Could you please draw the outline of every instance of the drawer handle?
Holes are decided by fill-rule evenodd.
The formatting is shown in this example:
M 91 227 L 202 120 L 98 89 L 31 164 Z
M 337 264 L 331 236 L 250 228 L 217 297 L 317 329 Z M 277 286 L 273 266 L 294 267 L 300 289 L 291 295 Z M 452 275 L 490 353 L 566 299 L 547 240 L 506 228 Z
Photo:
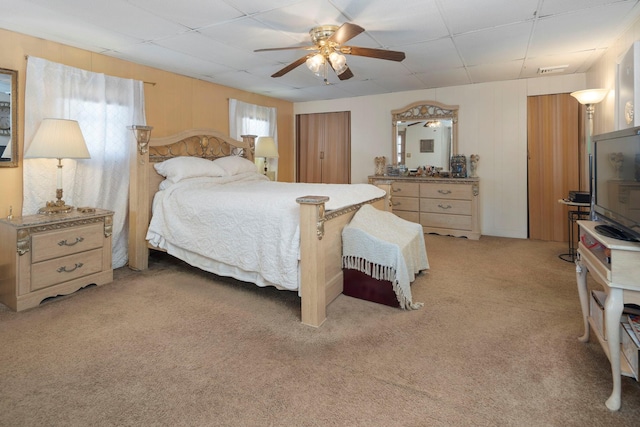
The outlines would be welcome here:
M 393 188 L 393 190 L 392 188 L 393 192 L 401 192 L 401 188 Z
M 84 238 L 82 237 L 77 237 L 75 242 L 72 243 L 68 243 L 66 239 L 59 242 L 58 243 L 59 246 L 73 246 L 80 242 L 84 241 Z
M 401 204 L 401 202 L 392 202 L 392 206 L 400 206 Z
M 438 207 L 442 209 L 451 209 L 452 207 L 451 205 L 447 205 L 445 206 L 441 204 L 439 204 Z
M 73 269 L 67 270 L 66 266 L 59 267 L 57 270 L 58 273 L 68 272 L 66 273 L 72 272 L 79 268 L 83 266 L 83 263 L 76 263 Z
M 443 194 L 451 194 L 451 190 L 438 190 L 438 193 Z

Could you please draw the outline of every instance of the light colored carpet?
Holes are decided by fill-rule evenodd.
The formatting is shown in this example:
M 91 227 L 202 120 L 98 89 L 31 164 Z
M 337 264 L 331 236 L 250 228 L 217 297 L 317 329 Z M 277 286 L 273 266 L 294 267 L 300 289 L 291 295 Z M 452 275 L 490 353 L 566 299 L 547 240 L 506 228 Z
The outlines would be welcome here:
M 260 288 L 207 274 L 162 255 L 152 257 L 150 270 L 142 273 L 120 268 L 113 283 L 47 301 L 39 307 L 17 314 L 0 305 L 0 426 L 508 426 L 640 426 L 640 386 L 633 379 L 623 378 L 622 409 L 612 413 L 603 405 L 611 390 L 611 374 L 606 356 L 597 342 L 579 343 L 582 325 L 573 264 L 558 259 L 567 244 L 489 237 L 477 241 L 429 235 L 425 238 L 432 271 L 418 278 L 412 286 L 414 300 L 426 303 L 424 308 L 409 312 L 340 295 L 328 309 L 328 320 L 319 330 L 299 324 L 299 300 L 295 293 Z

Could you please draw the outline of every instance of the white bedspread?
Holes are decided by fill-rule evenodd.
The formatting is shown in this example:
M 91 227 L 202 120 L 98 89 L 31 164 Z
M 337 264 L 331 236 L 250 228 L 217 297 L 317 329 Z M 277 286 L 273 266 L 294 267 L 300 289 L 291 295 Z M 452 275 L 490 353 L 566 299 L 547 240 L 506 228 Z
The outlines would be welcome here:
M 368 205 L 363 205 L 354 216 L 349 224 L 343 228 L 342 234 L 343 240 L 343 267 L 360 271 L 375 279 L 392 282 L 393 287 L 401 307 L 405 309 L 415 309 L 421 307 L 423 303 L 413 303 L 410 284 L 415 278 L 415 274 L 429 268 L 422 226 L 419 224 L 407 221 L 390 212 L 382 211 Z
M 154 198 L 152 218 L 146 238 L 152 245 L 207 271 L 255 283 L 260 286 L 272 285 L 282 289 L 295 290 L 299 288 L 299 273 L 298 269 L 300 240 L 298 197 L 313 195 L 329 196 L 329 200 L 325 205 L 328 211 L 383 196 L 386 192 L 370 184 L 311 184 L 272 182 L 259 173 L 246 173 L 232 177 L 212 178 L 192 178 L 173 184 L 164 183 L 163 188 Z

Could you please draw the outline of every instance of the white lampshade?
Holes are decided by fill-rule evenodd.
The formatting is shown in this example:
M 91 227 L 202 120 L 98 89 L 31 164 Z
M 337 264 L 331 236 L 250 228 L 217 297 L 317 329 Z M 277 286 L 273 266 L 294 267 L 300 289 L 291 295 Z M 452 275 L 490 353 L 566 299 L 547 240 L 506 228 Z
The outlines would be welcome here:
M 258 137 L 256 143 L 255 157 L 273 158 L 277 158 L 279 157 L 275 142 L 272 137 Z
M 25 154 L 25 158 L 86 159 L 91 158 L 88 150 L 80 128 L 78 122 L 74 120 L 58 119 L 43 119 L 30 145 Z
M 595 104 L 600 103 L 605 98 L 609 91 L 608 89 L 588 89 L 570 93 L 570 95 L 577 99 L 579 103 L 584 105 Z

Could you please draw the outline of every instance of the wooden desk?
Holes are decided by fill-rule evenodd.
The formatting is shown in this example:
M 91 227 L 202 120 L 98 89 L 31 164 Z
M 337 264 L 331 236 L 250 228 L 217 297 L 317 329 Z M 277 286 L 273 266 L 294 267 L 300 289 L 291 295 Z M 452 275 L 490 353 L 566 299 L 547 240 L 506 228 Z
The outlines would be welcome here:
M 613 384 L 613 390 L 606 402 L 607 408 L 613 411 L 618 410 L 621 404 L 621 375 L 634 376 L 630 367 L 621 353 L 620 320 L 625 303 L 640 304 L 640 244 L 609 238 L 598 233 L 595 228 L 598 223 L 591 221 L 578 221 L 580 239 L 578 245 L 576 268 L 577 283 L 584 323 L 584 335 L 578 339 L 584 343 L 589 340 L 591 326 L 603 349 L 610 360 Z M 586 275 L 587 269 L 598 283 L 603 286 L 607 296 L 604 306 L 605 339 L 592 324 L 593 320 L 589 314 L 589 295 Z

